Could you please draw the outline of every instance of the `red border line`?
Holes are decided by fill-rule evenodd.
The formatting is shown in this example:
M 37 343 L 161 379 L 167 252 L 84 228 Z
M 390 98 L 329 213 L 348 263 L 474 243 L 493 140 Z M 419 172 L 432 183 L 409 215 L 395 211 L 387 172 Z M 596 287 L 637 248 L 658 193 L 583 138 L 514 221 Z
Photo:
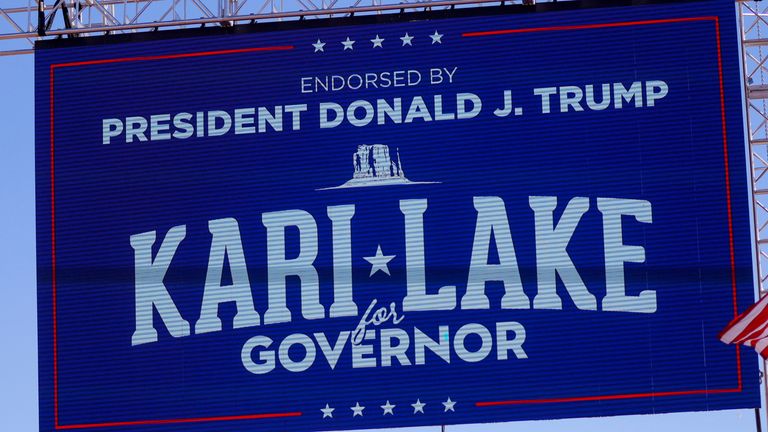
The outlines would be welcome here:
M 258 47 L 213 51 L 206 51 L 166 55 L 129 57 L 51 64 L 49 69 L 50 79 L 50 139 L 51 213 L 52 297 L 54 394 L 54 426 L 55 430 L 81 429 L 138 425 L 152 425 L 225 421 L 293 417 L 301 416 L 303 412 L 268 413 L 233 416 L 208 417 L 156 420 L 150 420 L 63 425 L 59 423 L 58 370 L 57 304 L 56 279 L 56 236 L 55 213 L 55 175 L 54 144 L 54 77 L 56 68 L 155 60 L 188 58 L 221 55 L 273 51 L 285 51 L 295 49 L 292 45 L 280 46 Z
M 284 46 L 258 47 L 225 50 L 213 51 L 207 51 L 188 53 L 166 55 L 146 56 L 129 57 L 75 62 L 53 64 L 52 68 L 61 67 L 67 67 L 93 65 L 103 64 L 120 63 L 138 61 L 145 61 L 171 59 L 187 58 L 244 53 L 271 51 L 285 51 L 295 49 L 291 44 Z
M 598 24 L 576 25 L 530 28 L 500 30 L 462 33 L 462 37 L 475 37 L 522 33 L 526 33 L 550 31 L 582 30 L 587 29 L 622 27 L 628 26 L 673 23 L 717 20 L 718 16 L 706 16 L 702 17 L 694 17 L 665 19 L 636 21 L 619 22 Z
M 57 359 L 58 355 L 57 346 L 57 313 L 56 276 L 56 246 L 55 223 L 55 192 L 54 151 L 54 74 L 55 66 L 51 65 L 49 70 L 50 76 L 50 166 L 51 210 L 51 243 L 52 265 L 52 305 L 53 325 L 54 383 L 54 410 L 55 426 L 58 428 L 59 423 L 58 418 L 58 370 Z
M 648 393 L 626 394 L 579 397 L 539 399 L 481 402 L 474 403 L 476 407 L 482 407 L 508 405 L 521 405 L 534 404 L 557 403 L 580 402 L 629 399 L 655 397 L 682 396 L 686 395 L 707 394 L 738 393 L 742 390 L 738 388 L 734 389 L 697 390 L 687 391 L 666 392 Z
M 462 37 L 476 37 L 552 31 L 579 30 L 602 28 L 611 28 L 638 25 L 664 24 L 671 23 L 712 21 L 715 25 L 719 85 L 723 147 L 728 221 L 731 274 L 733 310 L 734 318 L 738 316 L 737 293 L 735 269 L 735 249 L 734 245 L 730 179 L 725 108 L 719 16 L 703 16 L 701 17 L 691 17 L 651 20 L 594 24 L 500 30 L 462 33 Z M 475 402 L 476 406 L 481 407 L 505 405 L 515 405 L 610 400 L 670 396 L 677 396 L 703 394 L 736 393 L 743 391 L 743 386 L 740 349 L 736 345 L 737 381 L 737 387 L 732 389 L 698 390 L 667 392 L 610 395 L 562 398 Z
M 254 419 L 274 418 L 297 417 L 303 414 L 300 412 L 287 412 L 285 413 L 272 413 L 234 416 L 220 417 L 209 417 L 162 420 L 146 420 L 134 421 L 116 422 L 93 424 L 78 424 L 59 426 L 56 428 L 61 430 L 76 429 L 128 426 L 149 425 L 177 424 L 184 423 L 194 423 L 220 421 L 249 420 Z
M 57 67 L 68 67 L 141 61 L 185 58 L 265 51 L 292 50 L 295 46 L 275 46 L 165 55 L 130 57 L 54 64 L 50 65 L 50 111 L 51 217 L 52 255 L 53 320 L 54 384 L 54 407 L 55 429 L 78 429 L 140 425 L 153 425 L 274 418 L 302 416 L 302 412 L 275 413 L 232 416 L 192 418 L 64 425 L 59 425 L 58 397 L 56 278 L 55 225 L 54 162 L 54 72 Z M 577 30 L 686 22 L 714 21 L 716 34 L 724 157 L 729 236 L 734 317 L 738 315 L 736 282 L 729 165 L 726 126 L 719 19 L 717 16 L 694 17 L 581 25 L 501 30 L 463 33 L 462 37 L 474 37 L 535 32 Z M 736 351 L 738 387 L 733 389 L 699 390 L 668 392 L 626 394 L 561 398 L 476 402 L 477 407 L 555 403 L 582 402 L 592 401 L 707 394 L 737 393 L 742 391 L 742 374 L 739 347 Z
M 731 189 L 730 181 L 729 162 L 727 139 L 723 78 L 721 44 L 719 18 L 715 16 L 715 23 L 717 50 L 718 70 L 720 94 L 721 116 L 725 178 L 727 194 L 727 205 L 729 236 L 729 243 L 733 305 L 734 320 L 738 315 L 736 279 L 735 270 L 735 253 L 732 216 Z M 737 345 L 736 352 L 738 366 L 738 388 L 742 389 L 742 374 L 740 358 L 741 352 Z

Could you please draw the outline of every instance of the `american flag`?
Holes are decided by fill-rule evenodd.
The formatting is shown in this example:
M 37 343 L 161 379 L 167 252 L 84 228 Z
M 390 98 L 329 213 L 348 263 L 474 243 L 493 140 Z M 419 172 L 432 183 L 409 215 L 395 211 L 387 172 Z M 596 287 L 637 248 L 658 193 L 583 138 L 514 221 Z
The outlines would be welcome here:
M 727 344 L 741 344 L 752 347 L 765 359 L 768 359 L 768 295 L 766 295 L 744 312 L 731 321 L 726 327 L 718 336 L 721 341 Z

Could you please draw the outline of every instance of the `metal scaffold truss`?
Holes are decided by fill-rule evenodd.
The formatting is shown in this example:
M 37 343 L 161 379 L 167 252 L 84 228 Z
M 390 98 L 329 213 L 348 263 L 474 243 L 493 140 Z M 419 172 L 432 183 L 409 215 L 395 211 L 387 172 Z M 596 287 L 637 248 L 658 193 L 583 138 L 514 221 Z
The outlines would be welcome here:
M 15 7 L 0 7 L 0 55 L 31 54 L 34 41 L 40 38 L 71 37 L 126 33 L 174 28 L 198 27 L 202 25 L 228 26 L 239 23 L 348 16 L 352 14 L 370 14 L 393 13 L 409 10 L 424 10 L 498 4 L 535 4 L 535 0 L 201 0 L 28 0 L 24 3 Z M 557 0 L 538 1 L 541 3 Z M 11 0 L 22 2 L 26 0 Z
M 751 1 L 739 3 L 739 14 L 741 22 L 741 30 L 743 77 L 745 87 L 746 119 L 747 135 L 749 146 L 752 191 L 754 196 L 755 247 L 758 259 L 759 283 L 761 295 L 768 292 L 768 3 Z

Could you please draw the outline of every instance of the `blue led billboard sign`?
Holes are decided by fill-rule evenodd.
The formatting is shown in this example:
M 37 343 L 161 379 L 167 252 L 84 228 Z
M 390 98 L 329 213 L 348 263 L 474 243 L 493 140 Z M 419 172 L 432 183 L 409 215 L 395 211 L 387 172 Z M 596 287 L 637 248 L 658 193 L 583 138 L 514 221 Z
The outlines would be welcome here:
M 207 431 L 338 430 L 754 407 L 759 401 L 756 358 L 717 341 L 717 332 L 754 300 L 750 215 L 734 5 L 711 1 L 509 14 L 496 9 L 414 20 L 384 18 L 276 29 L 39 48 L 36 53 L 38 262 L 41 430 Z

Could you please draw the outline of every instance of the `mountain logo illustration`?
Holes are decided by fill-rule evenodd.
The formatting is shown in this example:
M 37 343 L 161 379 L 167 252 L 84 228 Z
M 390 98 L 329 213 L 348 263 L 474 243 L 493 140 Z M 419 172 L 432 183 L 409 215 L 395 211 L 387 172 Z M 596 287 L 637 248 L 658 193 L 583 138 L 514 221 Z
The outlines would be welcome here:
M 441 182 L 428 182 L 412 181 L 406 178 L 400 158 L 399 149 L 396 149 L 392 157 L 389 146 L 381 144 L 358 145 L 356 152 L 352 154 L 353 174 L 352 179 L 338 186 L 317 189 L 320 190 L 399 185 L 436 184 Z

